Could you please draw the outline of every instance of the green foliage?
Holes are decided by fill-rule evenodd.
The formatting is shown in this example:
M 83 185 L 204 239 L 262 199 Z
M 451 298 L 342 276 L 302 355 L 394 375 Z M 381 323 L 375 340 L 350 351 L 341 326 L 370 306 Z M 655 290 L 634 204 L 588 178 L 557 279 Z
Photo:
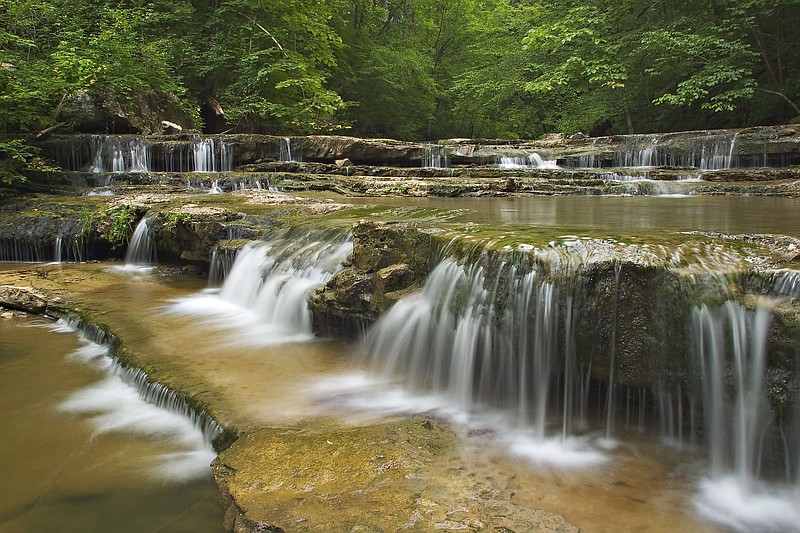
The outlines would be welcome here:
M 231 0 L 47 0 L 0 0 L 0 132 L 36 132 L 56 126 L 69 129 L 80 106 L 88 101 L 108 108 L 135 108 L 143 102 L 168 102 L 196 119 L 201 106 L 224 113 L 225 127 L 235 131 L 295 134 L 349 130 L 358 135 L 421 139 L 459 136 L 534 137 L 553 131 L 606 133 L 747 125 L 785 121 L 800 115 L 799 0 L 658 0 L 653 2 L 584 0 Z
M 89 235 L 93 228 L 96 218 L 96 213 L 85 206 L 82 206 L 79 211 L 78 216 L 80 221 L 81 227 L 81 236 L 85 237 Z
M 0 140 L 0 185 L 4 184 L 8 185 L 15 182 L 25 181 L 26 179 L 22 172 L 38 153 L 38 150 L 27 145 L 24 141 L 17 139 Z
M 165 221 L 163 227 L 168 230 L 173 230 L 179 225 L 186 225 L 191 224 L 192 218 L 190 213 L 174 212 L 170 212 L 165 215 Z
M 127 245 L 133 232 L 134 225 L 138 219 L 138 210 L 133 206 L 126 204 L 118 204 L 110 207 L 105 214 L 110 224 L 108 232 L 108 239 L 114 249 Z

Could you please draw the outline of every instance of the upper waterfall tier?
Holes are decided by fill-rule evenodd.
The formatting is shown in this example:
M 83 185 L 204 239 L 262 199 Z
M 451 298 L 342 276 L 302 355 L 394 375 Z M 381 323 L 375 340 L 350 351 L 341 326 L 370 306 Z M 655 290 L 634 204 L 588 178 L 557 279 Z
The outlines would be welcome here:
M 269 161 L 330 163 L 347 160 L 352 164 L 439 168 L 462 166 L 506 166 L 540 168 L 654 167 L 663 166 L 711 170 L 758 167 L 779 167 L 800 164 L 800 127 L 787 125 L 733 130 L 715 130 L 638 135 L 624 135 L 590 138 L 582 135 L 556 136 L 543 140 L 450 139 L 433 142 L 409 142 L 386 139 L 364 139 L 342 136 L 318 136 L 286 137 L 243 134 L 211 136 L 184 135 L 170 136 L 103 136 L 87 135 L 53 136 L 39 143 L 45 154 L 55 160 L 66 170 L 91 169 L 104 172 L 137 171 L 141 170 L 179 172 L 227 171 L 235 167 Z M 129 139 L 140 139 L 146 148 L 139 148 Z

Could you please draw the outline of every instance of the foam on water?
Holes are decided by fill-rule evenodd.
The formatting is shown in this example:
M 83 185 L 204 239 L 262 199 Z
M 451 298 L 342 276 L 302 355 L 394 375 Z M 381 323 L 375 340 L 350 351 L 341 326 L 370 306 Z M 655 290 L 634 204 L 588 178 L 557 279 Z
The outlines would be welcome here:
M 536 466 L 563 470 L 592 468 L 607 462 L 609 458 L 601 452 L 593 448 L 592 443 L 587 439 L 576 437 L 570 437 L 565 439 L 555 438 L 541 439 L 534 435 L 523 433 L 512 433 L 504 439 L 509 450 L 514 454 L 522 457 Z
M 744 533 L 758 532 L 763 533 L 800 533 L 800 492 L 792 488 L 781 489 L 762 487 L 756 492 L 744 489 L 737 477 L 731 476 L 718 479 L 705 479 L 700 484 L 694 505 L 699 513 L 705 518 L 733 531 Z
M 197 421 L 189 418 L 183 413 L 169 410 L 146 401 L 138 389 L 124 380 L 126 371 L 109 356 L 109 345 L 92 342 L 83 333 L 79 333 L 81 345 L 67 357 L 92 366 L 106 375 L 101 380 L 71 394 L 57 407 L 61 412 L 88 416 L 96 435 L 107 433 L 123 433 L 157 441 L 167 442 L 177 450 L 172 452 L 154 455 L 147 469 L 149 476 L 165 481 L 182 482 L 209 476 L 209 465 L 216 455 Z M 76 330 L 67 322 L 62 320 L 50 326 L 52 332 L 71 333 Z
M 290 326 L 272 322 L 267 322 L 257 309 L 248 308 L 222 299 L 218 296 L 219 291 L 211 289 L 196 295 L 174 300 L 163 310 L 166 312 L 203 319 L 201 325 L 230 333 L 224 340 L 226 345 L 256 346 L 270 346 L 294 342 L 306 342 L 316 338 L 311 331 L 298 331 Z
M 502 436 L 496 438 L 496 442 L 513 454 L 521 457 L 535 466 L 561 470 L 593 468 L 607 462 L 610 458 L 588 438 L 572 436 L 565 438 L 541 438 L 532 431 L 517 428 L 508 416 L 493 410 L 474 409 L 468 412 L 455 406 L 451 398 L 444 395 L 415 393 L 399 384 L 384 380 L 365 373 L 354 372 L 347 374 L 327 377 L 314 383 L 311 387 L 320 406 L 327 410 L 344 411 L 358 419 L 399 415 L 426 415 L 448 420 L 469 429 L 479 430 L 482 434 Z

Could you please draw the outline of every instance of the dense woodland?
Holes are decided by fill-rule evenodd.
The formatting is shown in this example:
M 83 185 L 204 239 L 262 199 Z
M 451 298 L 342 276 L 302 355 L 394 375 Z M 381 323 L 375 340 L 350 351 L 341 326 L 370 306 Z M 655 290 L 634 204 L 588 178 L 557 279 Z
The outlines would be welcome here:
M 207 132 L 257 132 L 289 135 L 319 132 L 412 139 L 459 137 L 536 138 L 551 132 L 603 134 L 731 127 L 788 122 L 800 116 L 800 0 L 546 0 L 0 0 L 0 133 L 76 131 L 80 109 L 92 105 L 124 107 L 145 101 Z M 4 160 L 23 159 L 28 155 L 24 144 L 3 140 Z

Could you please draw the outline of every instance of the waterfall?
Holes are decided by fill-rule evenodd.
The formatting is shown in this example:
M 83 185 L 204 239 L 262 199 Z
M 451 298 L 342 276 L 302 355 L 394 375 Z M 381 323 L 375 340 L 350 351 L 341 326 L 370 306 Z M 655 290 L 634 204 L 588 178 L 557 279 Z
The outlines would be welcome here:
M 56 237 L 54 245 L 54 251 L 53 260 L 55 263 L 70 262 L 83 262 L 88 254 L 85 250 L 85 246 L 81 235 L 72 235 L 59 233 Z
M 425 168 L 448 168 L 450 165 L 448 156 L 444 146 L 436 145 L 427 145 L 423 148 L 422 161 L 421 166 Z
M 42 262 L 52 260 L 52 250 L 51 245 L 39 238 L 35 238 L 27 240 L 0 238 L 0 261 L 19 262 Z
M 161 439 L 169 439 L 182 449 L 181 453 L 164 454 L 154 473 L 158 478 L 179 481 L 209 476 L 209 464 L 214 457 L 213 441 L 224 432 L 217 422 L 205 412 L 194 408 L 185 399 L 163 385 L 152 381 L 144 370 L 123 366 L 114 354 L 117 339 L 94 325 L 62 320 L 54 327 L 58 331 L 79 331 L 82 346 L 69 357 L 93 366 L 104 375 L 103 379 L 72 394 L 61 403 L 60 411 L 72 414 L 90 414 L 96 433 L 113 432 L 129 432 Z
M 800 298 L 800 271 L 790 270 L 784 270 L 773 273 L 773 292 L 778 295 L 796 298 Z
M 605 438 L 611 440 L 613 430 L 615 409 L 614 396 L 615 384 L 614 380 L 616 361 L 616 342 L 618 323 L 619 301 L 621 264 L 614 264 L 614 301 L 609 346 L 609 374 L 607 387 L 606 404 L 606 427 Z
M 91 137 L 92 157 L 92 164 L 89 172 L 99 173 L 110 172 L 116 173 L 129 172 L 134 173 L 149 172 L 151 165 L 151 151 L 150 146 L 142 137 L 132 136 L 103 136 L 97 135 Z
M 786 435 L 784 425 L 798 433 L 800 410 L 781 421 L 772 414 L 769 405 L 767 378 L 767 342 L 771 317 L 769 311 L 762 305 L 752 311 L 730 300 L 718 309 L 710 309 L 704 305 L 695 309 L 693 313 L 695 352 L 700 370 L 699 388 L 702 396 L 706 441 L 711 468 L 710 476 L 702 482 L 696 506 L 703 515 L 737 531 L 800 531 L 800 476 L 797 469 L 800 464 L 800 448 L 796 439 Z M 763 481 L 777 476 L 779 480 L 768 483 Z
M 279 147 L 279 162 L 290 162 L 299 161 L 301 158 L 295 159 L 292 152 L 291 139 L 287 137 L 286 138 L 282 138 Z
M 538 153 L 534 152 L 524 157 L 516 157 L 506 156 L 497 158 L 499 161 L 498 166 L 501 168 L 511 169 L 516 168 L 543 168 L 552 169 L 559 168 L 557 164 L 556 160 L 544 160 Z
M 234 249 L 222 249 L 216 247 L 212 250 L 209 268 L 209 276 L 208 283 L 210 287 L 220 287 L 230 271 L 235 261 L 238 250 Z
M 126 265 L 131 266 L 151 266 L 155 264 L 157 259 L 156 254 L 156 247 L 151 234 L 150 228 L 154 219 L 150 217 L 145 217 L 140 220 L 135 229 L 126 252 L 125 261 Z
M 194 172 L 230 172 L 232 169 L 232 150 L 231 146 L 225 144 L 221 138 L 217 139 L 209 137 L 207 138 L 194 138 L 191 147 Z
M 703 170 L 713 170 L 735 168 L 737 162 L 734 152 L 738 131 L 732 135 L 727 134 L 720 137 L 710 137 L 706 136 L 696 139 L 686 141 L 686 146 L 671 145 L 668 138 L 635 136 L 627 140 L 628 148 L 614 152 L 612 165 L 616 167 L 651 167 L 658 166 L 691 167 Z M 583 167 L 595 166 L 593 156 L 579 156 L 577 160 L 577 165 Z
M 539 280 L 540 272 L 522 270 L 510 263 L 502 263 L 496 275 L 488 275 L 483 266 L 465 265 L 447 258 L 434 269 L 420 293 L 400 301 L 380 320 L 368 335 L 364 352 L 376 372 L 385 377 L 401 375 L 408 386 L 420 392 L 443 392 L 466 412 L 480 406 L 501 409 L 511 414 L 518 427 L 532 429 L 538 438 L 544 438 L 547 419 L 556 400 L 551 396 L 551 387 L 561 368 L 557 364 L 560 343 L 558 290 L 551 284 Z M 573 398 L 566 398 L 567 403 L 575 403 Z
M 55 244 L 54 255 L 54 263 L 62 263 L 62 236 L 59 234 L 56 238 Z
M 237 253 L 220 289 L 177 301 L 168 308 L 169 312 L 205 317 L 210 326 L 237 329 L 236 340 L 246 344 L 275 344 L 313 340 L 312 317 L 307 301 L 312 290 L 324 284 L 342 267 L 342 263 L 352 250 L 352 238 L 344 235 L 311 234 L 301 235 L 287 232 L 269 240 L 249 243 Z

